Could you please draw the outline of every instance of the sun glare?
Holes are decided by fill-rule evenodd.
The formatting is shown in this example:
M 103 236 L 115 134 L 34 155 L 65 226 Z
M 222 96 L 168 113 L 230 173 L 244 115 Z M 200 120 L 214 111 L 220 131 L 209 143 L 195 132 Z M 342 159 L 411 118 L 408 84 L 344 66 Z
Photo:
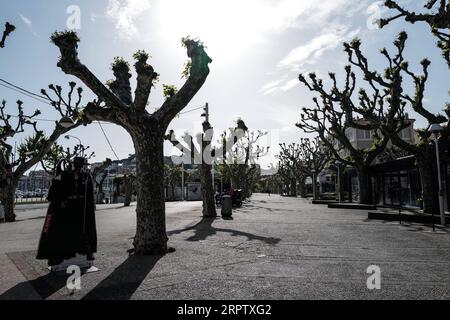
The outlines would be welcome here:
M 169 39 L 179 39 L 187 35 L 201 39 L 206 44 L 211 55 L 216 57 L 220 54 L 222 62 L 225 57 L 232 58 L 241 54 L 253 44 L 260 42 L 264 40 L 264 32 L 270 18 L 270 6 L 265 5 L 256 6 L 254 0 L 238 1 L 234 0 L 226 1 L 196 0 L 191 1 L 175 0 L 164 0 L 159 4 L 158 25 L 159 32 L 162 37 Z

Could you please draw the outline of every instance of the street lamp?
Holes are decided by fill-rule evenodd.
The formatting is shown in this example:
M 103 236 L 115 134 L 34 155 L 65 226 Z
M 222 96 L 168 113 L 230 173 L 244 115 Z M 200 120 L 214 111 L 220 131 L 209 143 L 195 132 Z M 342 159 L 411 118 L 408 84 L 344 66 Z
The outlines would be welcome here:
M 70 128 L 75 125 L 73 121 L 70 117 L 65 116 L 59 121 L 59 125 L 64 128 L 66 129 Z
M 81 139 L 80 139 L 77 137 L 70 135 L 66 135 L 64 138 L 68 140 L 70 140 L 72 138 L 78 140 L 80 146 L 81 145 L 82 145 Z
M 182 162 L 181 165 L 182 180 L 181 185 L 182 201 L 185 201 L 185 177 L 184 162 Z
M 338 191 L 337 189 L 338 195 L 338 200 L 340 204 L 341 202 L 341 189 L 340 172 L 340 167 L 342 163 L 342 162 L 337 160 L 336 162 L 335 160 L 335 165 L 337 168 L 337 181 Z
M 216 189 L 215 188 L 215 162 L 213 159 L 212 164 L 212 170 L 211 168 L 212 177 L 213 191 L 215 194 Z
M 442 187 L 441 169 L 440 160 L 439 146 L 438 142 L 439 134 L 445 129 L 439 124 L 432 124 L 430 127 L 429 132 L 433 133 L 435 141 L 436 154 L 437 162 L 438 182 L 439 188 L 439 204 L 440 210 L 441 224 L 444 225 L 446 224 L 445 212 L 444 209 L 444 191 Z

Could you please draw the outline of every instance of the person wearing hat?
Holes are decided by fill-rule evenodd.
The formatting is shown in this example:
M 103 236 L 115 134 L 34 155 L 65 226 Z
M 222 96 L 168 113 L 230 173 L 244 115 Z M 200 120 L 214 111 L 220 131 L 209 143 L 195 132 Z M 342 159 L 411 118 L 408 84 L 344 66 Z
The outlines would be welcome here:
M 58 169 L 50 187 L 48 198 L 50 203 L 39 242 L 37 259 L 42 260 L 48 260 L 49 266 L 54 266 L 59 264 L 66 260 L 74 257 L 78 254 L 87 256 L 88 260 L 94 260 L 94 254 L 97 250 L 97 239 L 95 215 L 95 208 L 93 186 L 93 180 L 88 170 L 86 170 L 87 164 L 87 159 L 80 157 L 76 157 L 71 164 L 64 160 L 58 165 Z M 65 162 L 65 168 L 62 167 Z

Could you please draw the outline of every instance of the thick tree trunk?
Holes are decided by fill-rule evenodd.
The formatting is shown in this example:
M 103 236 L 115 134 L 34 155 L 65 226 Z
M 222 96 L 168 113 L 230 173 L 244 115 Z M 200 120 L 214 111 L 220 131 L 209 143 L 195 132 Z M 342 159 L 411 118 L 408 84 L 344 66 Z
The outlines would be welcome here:
M 296 179 L 292 179 L 291 181 L 291 185 L 290 190 L 291 188 L 291 194 L 289 194 L 293 197 L 297 197 L 297 181 Z
M 203 206 L 203 217 L 216 217 L 217 215 L 215 204 L 215 196 L 213 188 L 213 182 L 211 170 L 212 170 L 212 166 L 207 164 L 203 164 L 199 166 L 201 182 L 201 186 Z
M 432 153 L 430 154 L 425 153 L 421 155 L 416 157 L 421 179 L 422 189 L 423 204 L 424 208 L 424 212 L 428 213 L 432 213 L 439 214 L 439 200 L 438 193 L 437 176 L 434 163 L 435 162 L 435 158 Z
M 137 219 L 136 234 L 134 240 L 135 255 L 159 255 L 168 253 L 166 227 L 164 185 L 164 177 L 163 134 L 152 132 L 133 137 L 135 145 L 137 165 L 137 210 L 136 208 Z
M 290 183 L 285 183 L 285 196 L 290 196 L 291 193 L 290 192 L 291 186 L 290 188 Z
M 319 198 L 319 196 L 317 186 L 317 175 L 313 175 L 312 180 L 312 186 L 313 196 L 313 200 L 318 200 Z
M 336 191 L 335 189 L 336 196 L 336 200 L 341 202 L 345 202 L 345 195 L 344 184 L 343 169 L 342 169 L 337 173 L 336 180 Z
M 301 180 L 298 185 L 299 185 L 299 191 L 302 198 L 306 198 L 307 194 L 307 192 L 305 182 L 304 180 Z
M 15 192 L 17 185 L 11 172 L 2 172 L 0 174 L 3 176 L 0 178 L 1 182 L 0 187 L 0 201 L 4 208 L 5 214 L 5 218 L 6 222 L 14 222 L 16 217 L 14 212 Z
M 131 204 L 133 189 L 133 181 L 132 177 L 127 177 L 124 179 L 125 189 L 125 198 L 124 205 L 125 207 L 129 207 Z
M 371 182 L 369 171 L 369 167 L 364 166 L 363 167 L 357 168 L 359 187 L 359 203 L 362 204 L 372 204 Z

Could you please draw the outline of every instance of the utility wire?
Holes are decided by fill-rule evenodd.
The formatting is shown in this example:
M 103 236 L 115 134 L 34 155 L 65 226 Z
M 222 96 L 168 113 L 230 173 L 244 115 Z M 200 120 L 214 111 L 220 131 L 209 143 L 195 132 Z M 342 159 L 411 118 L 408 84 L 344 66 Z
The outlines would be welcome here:
M 49 122 L 57 122 L 58 120 L 49 119 L 39 118 L 34 118 L 32 119 L 36 121 Z M 203 106 L 201 107 L 196 108 L 180 113 L 180 115 L 182 115 L 188 113 L 190 113 L 198 110 L 204 108 Z M 114 125 L 111 123 L 105 122 L 101 122 L 102 125 Z M 20 118 L 17 116 L 6 114 L 6 116 L 9 116 L 13 118 Z M 2 85 L 1 83 L 0 86 Z
M 44 101 L 40 100 L 43 98 L 38 98 L 34 95 L 30 94 L 29 93 L 20 91 L 20 90 L 13 87 L 11 87 L 2 83 L 0 83 L 0 86 L 2 86 L 6 88 L 14 91 L 18 93 L 29 97 L 39 102 L 44 103 L 50 105 L 52 105 L 51 104 L 47 98 L 46 100 L 48 101 Z M 0 80 L 1 82 L 1 78 Z
M 4 82 L 2 83 L 4 84 L 0 83 L 0 86 L 2 86 L 9 89 L 29 97 L 34 99 L 42 103 L 45 103 L 49 105 L 53 105 L 48 101 L 52 101 L 46 97 L 32 92 L 14 84 L 5 80 L 1 78 L 0 77 L 0 82 Z M 181 115 L 193 112 L 201 109 L 205 107 L 203 106 L 196 108 L 179 113 Z
M 50 100 L 47 97 L 34 93 L 23 88 L 19 86 L 13 84 L 5 80 L 0 78 L 0 81 L 6 84 L 24 92 L 31 95 L 41 99 L 48 100 Z
M 204 106 L 200 106 L 202 107 L 193 108 L 195 109 L 188 110 L 184 112 L 181 112 L 180 115 L 181 115 L 193 112 L 204 108 Z
M 56 120 L 47 119 L 35 118 L 30 119 L 34 121 L 49 122 L 59 122 Z M 9 116 L 13 118 L 21 118 L 18 116 L 10 115 L 6 114 L 6 116 Z
M 99 124 L 100 128 L 103 133 L 103 135 L 104 135 L 107 142 L 108 143 L 111 150 L 119 162 L 120 160 L 111 143 L 102 125 L 99 121 L 96 122 Z
M 0 82 L 3 82 L 4 84 L 0 83 L 0 85 L 11 90 L 13 90 L 21 94 L 25 95 L 38 101 L 46 104 L 51 105 L 50 100 L 46 97 L 32 92 L 14 84 L 5 80 L 1 78 L 0 77 Z M 180 116 L 181 115 L 193 112 L 201 109 L 205 107 L 203 106 L 192 109 L 180 113 Z

